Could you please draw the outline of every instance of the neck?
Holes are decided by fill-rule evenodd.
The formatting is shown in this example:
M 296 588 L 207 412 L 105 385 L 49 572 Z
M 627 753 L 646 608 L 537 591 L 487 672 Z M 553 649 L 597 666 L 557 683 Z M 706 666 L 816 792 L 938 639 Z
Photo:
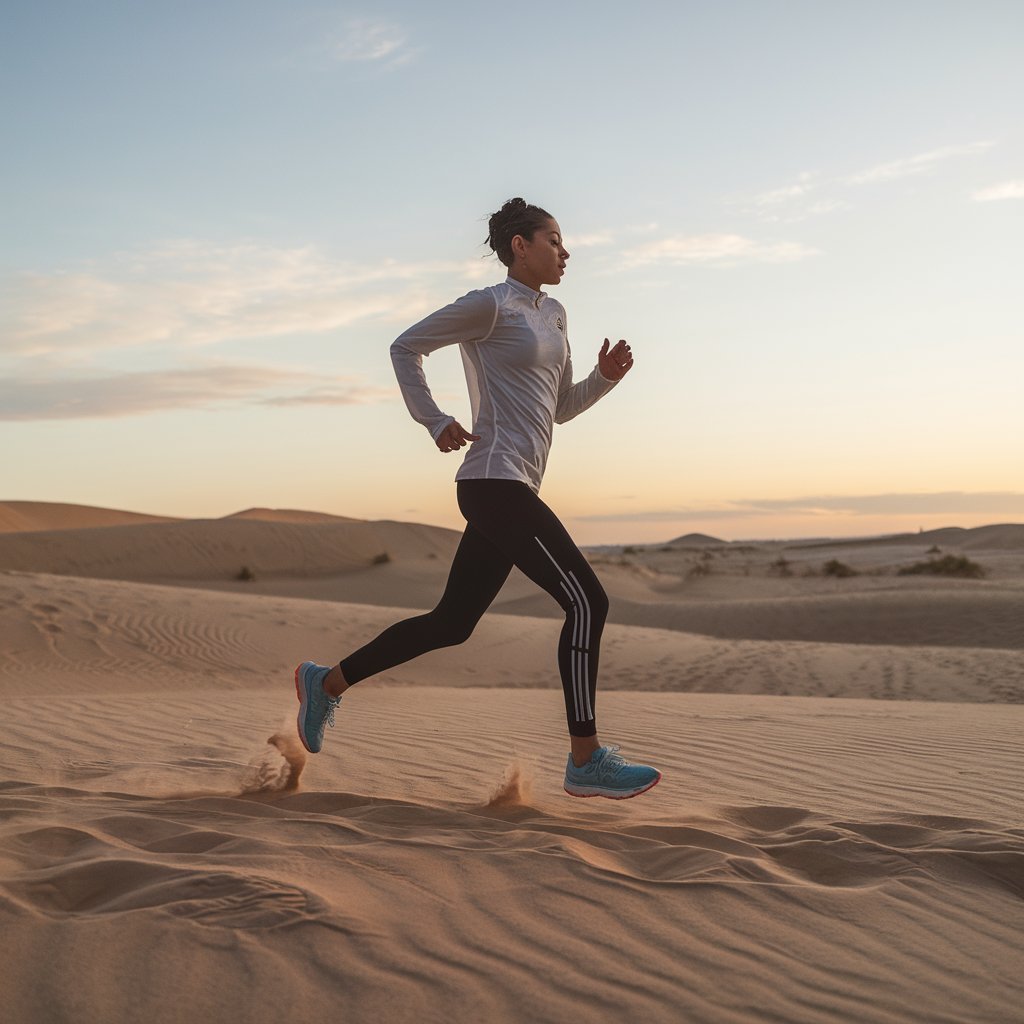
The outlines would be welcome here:
M 539 292 L 543 283 L 524 269 L 520 267 L 509 268 L 508 275 L 511 278 L 535 291 Z

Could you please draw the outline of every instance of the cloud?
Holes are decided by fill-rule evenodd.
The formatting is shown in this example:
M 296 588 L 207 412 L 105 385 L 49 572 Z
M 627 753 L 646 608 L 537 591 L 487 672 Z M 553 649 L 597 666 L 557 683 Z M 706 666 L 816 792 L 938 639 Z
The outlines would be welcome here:
M 351 386 L 343 388 L 321 386 L 297 394 L 272 396 L 258 399 L 258 404 L 271 406 L 348 405 L 363 405 L 392 400 L 396 394 L 396 390 L 366 386 Z
M 24 274 L 7 282 L 0 297 L 0 334 L 5 352 L 39 356 L 57 352 L 91 352 L 153 345 L 200 346 L 241 339 L 332 331 L 363 320 L 379 318 L 400 322 L 431 307 L 431 287 L 442 276 L 472 280 L 490 270 L 481 260 L 402 264 L 391 260 L 372 266 L 335 260 L 313 246 L 285 248 L 250 242 L 219 244 L 195 240 L 165 242 L 146 251 L 120 253 L 106 260 L 56 272 Z
M 1004 182 L 975 192 L 972 197 L 973 201 L 982 202 L 1024 198 L 1024 180 Z
M 594 522 L 680 522 L 688 519 L 717 520 L 757 517 L 780 513 L 810 517 L 837 516 L 966 514 L 1017 515 L 1024 514 L 1024 492 L 935 492 L 931 493 L 896 493 L 854 496 L 817 496 L 786 499 L 738 499 L 717 507 L 688 507 L 589 515 L 578 518 Z
M 799 175 L 796 183 L 758 193 L 748 199 L 749 205 L 762 208 L 771 207 L 804 197 L 816 187 L 815 176 L 814 172 L 804 172 Z
M 844 199 L 822 193 L 846 187 L 889 181 L 929 172 L 944 161 L 985 152 L 995 145 L 990 141 L 981 141 L 969 144 L 945 146 L 912 156 L 875 165 L 861 172 L 843 177 L 823 178 L 813 171 L 801 172 L 793 183 L 755 193 L 747 197 L 727 201 L 730 205 L 745 213 L 752 214 L 763 223 L 782 224 L 794 223 L 849 207 L 850 203 Z M 1021 183 L 1010 183 L 975 195 L 975 199 L 1017 198 L 1020 194 Z
M 309 374 L 276 368 L 233 365 L 213 365 L 201 367 L 99 375 L 80 375 L 57 378 L 35 377 L 6 377 L 0 380 L 0 420 L 13 421 L 100 418 L 114 418 L 189 408 L 213 409 L 240 403 L 281 405 L 302 404 L 363 404 L 393 399 L 393 392 L 352 382 L 339 382 L 332 386 L 308 386 L 321 378 Z M 306 390 L 296 393 L 295 388 L 306 384 Z
M 608 232 L 597 232 L 588 234 L 571 236 L 565 240 L 566 247 L 571 251 L 574 249 L 596 247 L 610 245 L 613 241 L 613 236 Z
M 981 141 L 964 145 L 942 147 L 909 157 L 876 165 L 845 179 L 846 183 L 852 185 L 860 185 L 893 180 L 930 171 L 938 164 L 953 158 L 985 152 L 995 144 L 990 141 Z
M 800 260 L 817 254 L 818 250 L 800 243 L 789 242 L 763 243 L 739 235 L 722 233 L 694 236 L 672 236 L 652 241 L 626 250 L 623 255 L 623 266 L 627 268 L 653 264 L 684 265 L 706 264 L 729 267 L 758 262 L 776 263 Z
M 753 512 L 772 511 L 799 512 L 806 514 L 888 515 L 951 514 L 963 513 L 992 514 L 1024 512 L 1024 493 L 1014 492 L 930 492 L 926 493 L 892 493 L 856 496 L 824 496 L 782 500 L 763 500 L 749 503 Z
M 817 195 L 823 184 L 829 186 L 827 181 L 823 183 L 816 172 L 802 172 L 794 183 L 753 194 L 749 197 L 728 201 L 730 205 L 745 213 L 752 214 L 763 223 L 782 224 L 798 223 L 812 217 L 848 207 L 848 203 L 841 199 Z
M 354 19 L 348 22 L 341 35 L 330 44 L 330 51 L 335 59 L 345 62 L 381 62 L 390 67 L 409 61 L 413 52 L 408 49 L 406 32 L 392 23 L 367 19 Z
M 711 520 L 745 518 L 755 514 L 748 510 L 737 508 L 687 508 L 686 507 L 615 513 L 598 513 L 574 517 L 578 520 L 588 522 L 638 522 L 652 523 L 659 522 L 674 523 L 690 519 Z

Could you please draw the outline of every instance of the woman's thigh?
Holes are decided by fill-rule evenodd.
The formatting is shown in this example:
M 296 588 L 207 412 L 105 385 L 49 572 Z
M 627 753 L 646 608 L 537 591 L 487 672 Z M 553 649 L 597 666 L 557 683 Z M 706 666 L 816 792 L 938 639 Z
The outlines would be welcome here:
M 444 592 L 435 610 L 437 615 L 465 622 L 470 630 L 493 602 L 512 569 L 513 563 L 509 556 L 488 540 L 472 523 L 468 522 L 452 562 Z
M 480 481 L 461 481 L 458 486 L 459 504 L 463 514 L 480 535 L 504 553 L 521 571 L 555 598 L 564 608 L 580 600 L 601 617 L 607 612 L 607 598 L 592 568 L 554 512 L 526 485 L 515 481 L 484 480 Z

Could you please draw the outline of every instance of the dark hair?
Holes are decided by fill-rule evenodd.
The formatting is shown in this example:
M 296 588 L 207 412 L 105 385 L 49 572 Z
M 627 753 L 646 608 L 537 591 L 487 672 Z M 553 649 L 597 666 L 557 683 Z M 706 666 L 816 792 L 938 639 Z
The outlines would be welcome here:
M 506 267 L 510 267 L 513 261 L 512 240 L 517 234 L 531 241 L 536 230 L 544 225 L 545 221 L 553 219 L 549 213 L 540 207 L 526 203 L 524 199 L 516 197 L 505 202 L 500 210 L 490 216 L 488 223 L 489 233 L 486 242 Z

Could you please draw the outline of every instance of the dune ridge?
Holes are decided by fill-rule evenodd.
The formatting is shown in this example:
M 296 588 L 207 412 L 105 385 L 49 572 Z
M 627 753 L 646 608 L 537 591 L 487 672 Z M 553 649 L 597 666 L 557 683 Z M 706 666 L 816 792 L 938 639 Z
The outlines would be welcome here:
M 396 620 L 417 613 L 416 609 L 328 602 L 108 580 L 77 579 L 39 574 L 0 573 L 0 694 L 17 695 L 32 674 L 42 674 L 56 693 L 72 693 L 86 685 L 91 692 L 197 687 L 215 681 L 229 689 L 251 685 L 253 679 L 287 679 L 297 663 L 310 657 L 327 664 L 348 654 Z M 1024 703 L 1024 664 L 1017 650 L 724 639 L 649 627 L 609 624 L 602 645 L 602 688 L 981 702 Z M 552 665 L 561 627 L 558 618 L 486 615 L 467 645 L 436 651 L 376 677 L 383 683 L 557 689 L 561 686 Z
M 610 622 L 730 639 L 1024 650 L 1024 527 L 1005 524 L 968 530 L 945 530 L 907 537 L 802 545 L 649 546 L 643 549 L 595 550 L 588 554 L 611 599 Z M 220 519 L 95 525 L 57 530 L 26 530 L 0 534 L 0 570 L 143 582 L 173 583 L 247 593 L 428 610 L 440 599 L 459 532 L 412 523 L 359 521 L 293 510 L 251 509 Z M 898 568 L 930 558 L 952 540 L 982 560 L 983 579 L 951 579 L 898 576 Z M 540 617 L 560 617 L 558 606 L 515 570 L 491 607 L 494 612 Z M 829 578 L 822 569 L 830 560 L 848 560 L 853 578 Z
M 313 576 L 347 572 L 371 564 L 374 557 L 385 552 L 391 557 L 450 558 L 459 537 L 454 531 L 403 523 L 350 521 L 305 523 L 286 519 L 270 520 L 235 518 L 78 529 L 0 534 L 0 569 L 138 581 L 224 581 L 234 579 L 244 566 L 261 575 Z
M 44 531 L 130 525 L 145 523 L 166 523 L 178 521 L 173 517 L 159 516 L 91 506 L 46 502 L 18 501 L 0 501 L 0 533 Z
M 1024 923 L 1024 658 L 1024 555 L 1000 526 L 974 554 L 987 574 L 976 581 L 895 576 L 899 567 L 957 539 L 823 547 L 670 545 L 589 551 L 613 604 L 603 641 L 597 708 L 602 740 L 664 772 L 660 785 L 634 801 L 573 800 L 561 790 L 567 747 L 564 704 L 554 658 L 561 622 L 553 603 L 515 572 L 470 640 L 362 681 L 345 694 L 320 754 L 308 755 L 296 736 L 295 663 L 310 658 L 329 664 L 395 621 L 431 606 L 441 592 L 458 533 L 412 524 L 359 522 L 296 510 L 250 509 L 219 520 L 144 522 L 91 518 L 24 517 L 0 542 L 0 983 L 5 1018 L 24 1024 L 167 1024 L 224 1019 L 266 1024 L 309 1019 L 560 1024 L 583 1015 L 600 1023 L 1005 1024 L 1019 1017 Z M 836 579 L 822 573 L 826 559 L 842 559 L 857 575 Z M 255 570 L 255 580 L 235 580 L 241 564 Z

